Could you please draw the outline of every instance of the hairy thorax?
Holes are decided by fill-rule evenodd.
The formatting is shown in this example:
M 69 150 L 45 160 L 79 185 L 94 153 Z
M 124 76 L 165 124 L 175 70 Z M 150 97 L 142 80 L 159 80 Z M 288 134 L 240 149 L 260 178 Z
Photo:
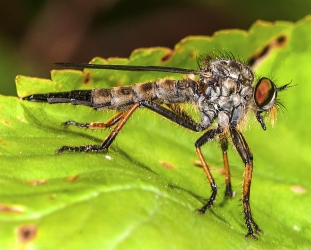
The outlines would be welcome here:
M 200 96 L 197 101 L 197 104 L 202 116 L 201 124 L 203 128 L 207 128 L 213 123 L 215 119 L 218 119 L 218 126 L 223 129 L 226 129 L 230 125 L 235 127 L 246 114 L 252 97 L 253 88 L 252 85 L 254 78 L 253 72 L 246 65 L 234 60 L 225 59 L 221 59 L 212 62 L 206 66 L 206 71 L 212 75 L 209 78 L 201 77 L 199 81 L 201 92 Z

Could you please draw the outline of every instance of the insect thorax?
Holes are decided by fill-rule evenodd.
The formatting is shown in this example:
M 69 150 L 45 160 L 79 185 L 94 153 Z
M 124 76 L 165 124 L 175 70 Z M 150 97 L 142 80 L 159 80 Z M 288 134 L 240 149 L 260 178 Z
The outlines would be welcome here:
M 230 125 L 235 127 L 245 115 L 250 105 L 252 99 L 253 89 L 252 85 L 254 78 L 254 74 L 248 66 L 238 61 L 227 59 L 221 59 L 212 61 L 201 68 L 202 71 L 211 73 L 211 77 L 205 77 L 202 75 L 199 80 L 200 88 L 203 90 L 197 104 L 202 116 L 201 124 L 203 128 L 207 128 L 212 124 L 214 120 L 218 118 L 218 125 L 222 128 L 226 128 Z

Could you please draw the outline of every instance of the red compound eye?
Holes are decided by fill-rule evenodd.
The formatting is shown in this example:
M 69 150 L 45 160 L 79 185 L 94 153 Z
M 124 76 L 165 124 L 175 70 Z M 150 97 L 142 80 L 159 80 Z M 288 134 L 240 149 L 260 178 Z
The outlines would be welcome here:
M 271 108 L 274 104 L 276 97 L 276 87 L 275 85 L 270 79 L 266 78 L 261 78 L 258 82 L 255 88 L 254 95 L 254 100 L 258 108 L 265 110 L 267 110 Z

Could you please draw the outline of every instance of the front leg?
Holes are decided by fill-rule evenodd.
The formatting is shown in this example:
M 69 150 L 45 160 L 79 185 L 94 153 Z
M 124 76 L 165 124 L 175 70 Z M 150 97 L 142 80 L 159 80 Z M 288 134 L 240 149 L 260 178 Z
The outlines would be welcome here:
M 232 140 L 245 165 L 244 173 L 243 188 L 242 198 L 243 206 L 243 210 L 245 217 L 245 221 L 248 231 L 245 237 L 252 236 L 255 240 L 257 237 L 254 233 L 254 229 L 258 233 L 263 233 L 253 219 L 251 211 L 250 202 L 250 190 L 252 178 L 253 166 L 253 156 L 250 149 L 247 144 L 246 140 L 242 134 L 234 128 L 230 127 L 230 132 Z

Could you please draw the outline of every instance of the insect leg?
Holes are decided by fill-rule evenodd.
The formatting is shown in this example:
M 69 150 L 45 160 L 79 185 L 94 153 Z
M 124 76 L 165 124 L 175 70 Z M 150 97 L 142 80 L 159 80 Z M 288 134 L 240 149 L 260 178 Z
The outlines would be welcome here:
M 230 132 L 233 142 L 245 165 L 244 173 L 243 188 L 242 199 L 243 205 L 243 209 L 245 216 L 245 221 L 248 231 L 248 233 L 244 237 L 251 236 L 255 239 L 258 239 L 254 234 L 253 228 L 258 233 L 262 232 L 257 225 L 253 219 L 252 216 L 250 204 L 250 190 L 252 177 L 253 167 L 253 156 L 250 149 L 247 144 L 246 140 L 242 134 L 234 128 L 230 127 Z
M 89 145 L 76 147 L 64 146 L 62 148 L 58 149 L 58 153 L 61 153 L 67 150 L 69 151 L 80 152 L 97 152 L 102 151 L 108 148 L 111 144 L 130 117 L 133 113 L 140 105 L 139 103 L 135 103 L 131 108 L 124 112 L 124 114 L 120 115 L 120 117 L 119 121 L 116 126 L 112 131 L 106 138 L 102 144 L 100 145 Z
M 114 125 L 119 121 L 126 112 L 124 111 L 122 111 L 118 113 L 105 122 L 98 122 L 84 123 L 80 123 L 70 120 L 67 121 L 62 124 L 62 125 L 66 127 L 70 125 L 76 126 L 81 128 L 98 129 L 105 129 Z
M 210 171 L 210 169 L 205 160 L 200 148 L 204 144 L 209 141 L 213 140 L 217 133 L 217 129 L 212 129 L 210 130 L 209 130 L 205 133 L 196 141 L 195 146 L 196 148 L 196 152 L 201 162 L 204 171 L 210 184 L 212 191 L 212 193 L 208 201 L 202 208 L 197 210 L 197 212 L 204 214 L 206 210 L 210 208 L 213 204 L 216 198 L 217 192 L 217 187 L 213 177 Z
M 200 209 L 196 211 L 203 214 L 204 214 L 206 210 L 211 207 L 216 197 L 217 193 L 217 187 L 215 182 L 210 171 L 209 167 L 206 162 L 202 153 L 200 147 L 207 142 L 213 140 L 217 133 L 222 132 L 216 129 L 211 129 L 205 133 L 197 140 L 195 144 L 196 148 L 196 152 L 200 160 L 205 173 L 211 186 L 212 190 L 212 194 L 209 199 L 206 205 L 205 205 Z M 188 114 L 183 111 L 182 112 L 187 115 L 180 116 L 170 110 L 166 109 L 158 104 L 146 101 L 141 102 L 142 105 L 161 115 L 178 124 L 184 127 L 194 131 L 200 131 L 203 129 L 201 125 L 192 120 Z
M 116 126 L 113 130 L 107 137 L 102 144 L 102 148 L 107 149 L 109 149 L 108 148 L 114 140 L 120 131 L 133 113 L 140 105 L 140 103 L 135 103 L 129 110 L 125 112 Z
M 227 152 L 228 148 L 228 142 L 227 138 L 222 138 L 220 142 L 221 147 L 223 156 L 224 169 L 225 173 L 225 182 L 226 186 L 225 195 L 227 197 L 233 197 L 234 195 L 233 191 L 232 190 L 231 182 L 230 171 L 229 165 Z
M 76 147 L 64 146 L 62 148 L 58 149 L 58 153 L 61 153 L 67 150 L 77 152 L 97 152 L 102 151 L 108 148 L 121 130 L 126 122 L 132 114 L 138 107 L 142 106 L 147 108 L 157 113 L 178 124 L 184 127 L 194 131 L 201 131 L 202 129 L 201 125 L 197 123 L 191 119 L 187 119 L 178 115 L 172 111 L 161 106 L 161 105 L 148 101 L 141 101 L 134 104 L 131 108 L 126 111 L 120 113 L 109 120 L 107 122 L 108 124 L 111 120 L 110 126 L 117 124 L 113 131 L 109 134 L 101 145 L 89 145 Z
M 172 111 L 156 103 L 148 101 L 141 101 L 140 104 L 145 107 L 176 123 L 188 129 L 198 132 L 202 130 L 203 129 L 201 125 L 193 120 L 188 114 L 183 117 Z M 185 114 L 187 112 L 183 111 L 184 115 Z
M 186 119 L 188 119 L 192 120 L 192 119 L 188 113 L 182 109 L 182 107 L 178 104 L 174 103 L 172 104 L 166 104 L 166 106 L 168 106 L 170 110 L 171 110 L 178 115 Z

